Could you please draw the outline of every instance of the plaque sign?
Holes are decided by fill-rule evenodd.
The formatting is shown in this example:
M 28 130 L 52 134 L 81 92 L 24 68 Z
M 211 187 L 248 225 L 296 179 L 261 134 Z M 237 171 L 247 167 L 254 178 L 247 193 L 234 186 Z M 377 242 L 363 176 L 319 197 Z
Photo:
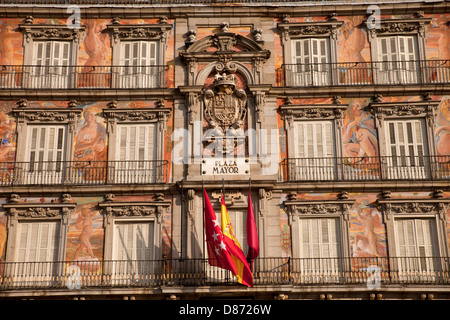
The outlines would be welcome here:
M 207 158 L 204 158 L 202 162 L 202 174 L 205 175 L 249 175 L 250 171 L 250 168 L 248 159 L 241 157 L 236 158 L 228 157 L 211 157 Z

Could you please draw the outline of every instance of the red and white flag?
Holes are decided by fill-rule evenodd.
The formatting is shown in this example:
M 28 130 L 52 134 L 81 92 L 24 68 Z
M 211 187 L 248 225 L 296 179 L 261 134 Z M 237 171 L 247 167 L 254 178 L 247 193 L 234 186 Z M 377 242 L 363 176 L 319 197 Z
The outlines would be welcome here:
M 240 246 L 234 234 L 234 232 L 222 195 L 221 211 L 222 229 L 217 219 L 217 218 L 205 189 L 203 189 L 204 193 L 205 210 L 205 229 L 208 254 L 208 261 L 211 266 L 216 266 L 230 271 L 236 276 L 239 283 L 252 287 L 253 285 L 253 277 L 251 271 Z

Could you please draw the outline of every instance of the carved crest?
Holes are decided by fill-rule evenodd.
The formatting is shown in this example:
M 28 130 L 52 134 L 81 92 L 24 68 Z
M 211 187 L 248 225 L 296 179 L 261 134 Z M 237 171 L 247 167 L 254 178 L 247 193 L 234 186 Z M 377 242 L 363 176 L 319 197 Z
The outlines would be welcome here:
M 224 135 L 229 128 L 239 129 L 243 124 L 246 113 L 246 106 L 247 96 L 244 90 L 240 89 L 236 89 L 236 79 L 233 74 L 217 73 L 214 80 L 214 88 L 205 91 L 204 97 L 205 109 L 205 118 L 211 127 L 219 130 Z

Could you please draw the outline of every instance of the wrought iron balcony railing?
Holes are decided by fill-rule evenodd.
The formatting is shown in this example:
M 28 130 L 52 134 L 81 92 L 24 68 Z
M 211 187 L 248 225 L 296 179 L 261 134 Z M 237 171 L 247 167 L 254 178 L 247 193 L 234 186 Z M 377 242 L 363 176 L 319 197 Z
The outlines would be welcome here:
M 196 286 L 228 284 L 237 284 L 236 279 L 229 271 L 215 267 L 211 267 L 205 259 L 188 259 L 180 260 L 167 260 L 83 261 L 37 262 L 5 262 L 1 264 L 0 290 L 31 288 L 65 288 L 72 289 L 101 287 L 106 288 L 127 287 L 169 286 L 173 285 Z M 359 285 L 366 286 L 373 278 L 379 280 L 380 285 L 399 284 L 418 284 L 450 285 L 449 257 L 401 257 L 397 258 L 375 257 L 358 258 L 259 258 L 254 261 L 252 269 L 255 286 L 288 284 L 295 285 Z
M 450 83 L 450 60 L 412 60 L 410 61 L 357 62 L 328 63 L 284 64 L 281 68 L 277 70 L 277 80 L 278 86 L 287 87 L 339 86 L 383 85 L 437 84 L 446 84 Z
M 389 180 L 450 180 L 450 155 L 448 156 L 397 156 L 361 157 L 293 158 L 285 159 L 281 162 L 280 175 L 280 180 L 285 181 L 366 181 Z
M 116 184 L 139 184 L 164 183 L 169 181 L 170 173 L 170 163 L 166 160 L 149 160 L 145 161 L 57 161 L 35 162 L 6 162 L 0 163 L 0 185 L 6 186 L 13 185 L 93 185 Z
M 0 66 L 0 89 L 130 89 L 163 88 L 168 87 L 168 66 L 151 65 L 141 66 L 69 66 L 9 65 Z

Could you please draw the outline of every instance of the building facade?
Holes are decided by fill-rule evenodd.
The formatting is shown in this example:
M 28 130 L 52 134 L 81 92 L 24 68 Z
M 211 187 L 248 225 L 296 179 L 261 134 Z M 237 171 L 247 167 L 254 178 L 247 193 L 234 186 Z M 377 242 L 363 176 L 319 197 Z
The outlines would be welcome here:
M 450 299 L 450 187 L 450 9 L 447 2 L 393 1 L 388 4 L 357 1 L 205 1 L 148 0 L 70 1 L 2 0 L 0 15 L 0 246 L 1 268 L 0 298 L 111 299 L 192 299 L 215 298 L 300 299 Z M 260 255 L 252 264 L 254 287 L 240 286 L 229 272 L 206 264 L 202 188 L 206 188 L 218 215 L 222 191 L 236 234 L 246 254 L 246 214 L 250 193 L 260 240 Z

